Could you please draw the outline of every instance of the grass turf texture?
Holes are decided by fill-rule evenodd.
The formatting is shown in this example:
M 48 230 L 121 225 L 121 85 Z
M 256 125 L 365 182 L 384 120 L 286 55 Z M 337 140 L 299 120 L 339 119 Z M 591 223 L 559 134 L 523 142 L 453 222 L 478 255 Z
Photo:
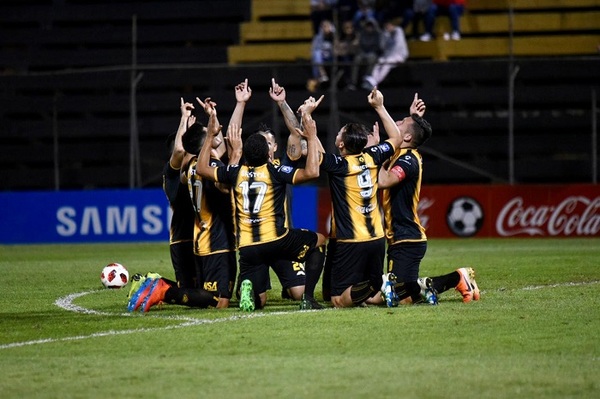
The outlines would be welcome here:
M 422 275 L 436 276 L 466 265 L 474 266 L 483 299 L 464 305 L 456 291 L 442 293 L 439 306 L 422 305 L 389 309 L 378 307 L 301 312 L 295 302 L 280 299 L 280 287 L 275 277 L 266 309 L 248 315 L 237 310 L 237 301 L 226 311 L 192 309 L 168 304 L 145 315 L 126 313 L 127 290 L 102 290 L 99 277 L 102 267 L 111 262 L 123 263 L 131 273 L 155 271 L 172 278 L 167 244 L 119 244 L 36 246 L 0 246 L 0 398 L 141 397 L 145 398 L 186 397 L 299 398 L 447 397 L 534 398 L 598 397 L 600 390 L 599 296 L 600 292 L 600 239 L 584 239 L 522 239 L 432 240 L 421 268 Z M 55 305 L 56 300 L 77 293 L 87 293 L 73 299 L 71 311 Z

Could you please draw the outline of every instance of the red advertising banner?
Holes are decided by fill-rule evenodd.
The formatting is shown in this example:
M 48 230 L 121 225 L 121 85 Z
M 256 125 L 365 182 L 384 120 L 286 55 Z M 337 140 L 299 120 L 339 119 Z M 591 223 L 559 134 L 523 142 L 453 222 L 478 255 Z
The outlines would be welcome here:
M 429 237 L 600 237 L 600 185 L 582 184 L 568 185 L 474 185 L 426 186 L 422 187 L 419 209 L 419 217 Z M 319 231 L 326 232 L 330 209 L 328 189 L 323 189 L 319 199 L 319 210 L 318 221 Z

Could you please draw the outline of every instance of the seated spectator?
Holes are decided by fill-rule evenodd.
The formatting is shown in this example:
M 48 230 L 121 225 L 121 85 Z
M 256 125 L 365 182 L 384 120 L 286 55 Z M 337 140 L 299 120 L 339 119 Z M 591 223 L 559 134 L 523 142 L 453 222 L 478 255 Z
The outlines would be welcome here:
M 312 78 L 319 83 L 321 83 L 329 81 L 329 77 L 324 64 L 333 62 L 334 52 L 334 46 L 335 28 L 332 22 L 328 20 L 323 20 L 318 34 L 313 37 L 311 52 L 312 64 Z
M 379 56 L 382 52 L 383 46 L 383 37 L 380 30 L 379 25 L 375 19 L 368 19 L 363 23 L 361 28 L 358 33 L 359 36 L 357 52 L 355 56 L 352 68 L 351 81 L 347 88 L 351 90 L 356 89 L 359 77 L 359 73 L 363 67 L 368 75 L 371 71 L 372 67 L 376 63 Z
M 425 19 L 425 16 L 432 4 L 432 0 L 414 0 L 413 5 L 412 23 L 411 32 L 409 36 L 409 40 L 418 40 L 421 36 L 421 26 Z
M 384 24 L 384 50 L 382 56 L 378 59 L 377 63 L 373 68 L 371 74 L 364 77 L 362 86 L 364 89 L 371 90 L 382 82 L 391 70 L 396 67 L 398 63 L 403 63 L 408 58 L 409 52 L 403 29 L 392 22 L 394 21 L 386 21 Z
M 345 86 L 349 86 L 351 83 L 352 64 L 359 47 L 359 36 L 355 29 L 352 20 L 343 21 L 341 32 L 338 39 L 336 39 L 334 49 L 335 54 L 339 63 L 340 70 L 343 71 L 343 77 Z
M 463 15 L 465 7 L 465 0 L 433 0 L 432 4 L 429 8 L 425 16 L 425 24 L 426 32 L 419 38 L 423 41 L 429 41 L 433 38 L 435 38 L 434 29 L 435 20 L 440 15 L 447 15 L 450 20 L 452 33 L 443 35 L 445 40 L 461 40 L 460 21 L 460 17 Z

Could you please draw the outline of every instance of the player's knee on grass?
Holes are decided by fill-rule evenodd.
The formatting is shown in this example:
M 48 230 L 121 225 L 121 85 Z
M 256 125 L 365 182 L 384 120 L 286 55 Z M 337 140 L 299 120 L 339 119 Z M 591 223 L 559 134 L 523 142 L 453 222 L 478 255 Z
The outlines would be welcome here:
M 356 284 L 351 287 L 350 291 L 350 295 L 353 305 L 359 305 L 366 301 L 369 298 L 376 292 L 373 288 L 369 281 L 365 281 Z

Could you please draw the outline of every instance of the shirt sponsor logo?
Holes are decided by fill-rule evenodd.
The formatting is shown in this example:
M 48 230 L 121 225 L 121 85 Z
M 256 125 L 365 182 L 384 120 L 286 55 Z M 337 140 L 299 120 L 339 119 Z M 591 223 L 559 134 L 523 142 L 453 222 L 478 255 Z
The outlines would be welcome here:
M 355 210 L 360 213 L 362 214 L 366 214 L 370 213 L 376 209 L 375 205 L 373 204 L 369 204 L 369 205 L 361 207 L 355 207 Z

